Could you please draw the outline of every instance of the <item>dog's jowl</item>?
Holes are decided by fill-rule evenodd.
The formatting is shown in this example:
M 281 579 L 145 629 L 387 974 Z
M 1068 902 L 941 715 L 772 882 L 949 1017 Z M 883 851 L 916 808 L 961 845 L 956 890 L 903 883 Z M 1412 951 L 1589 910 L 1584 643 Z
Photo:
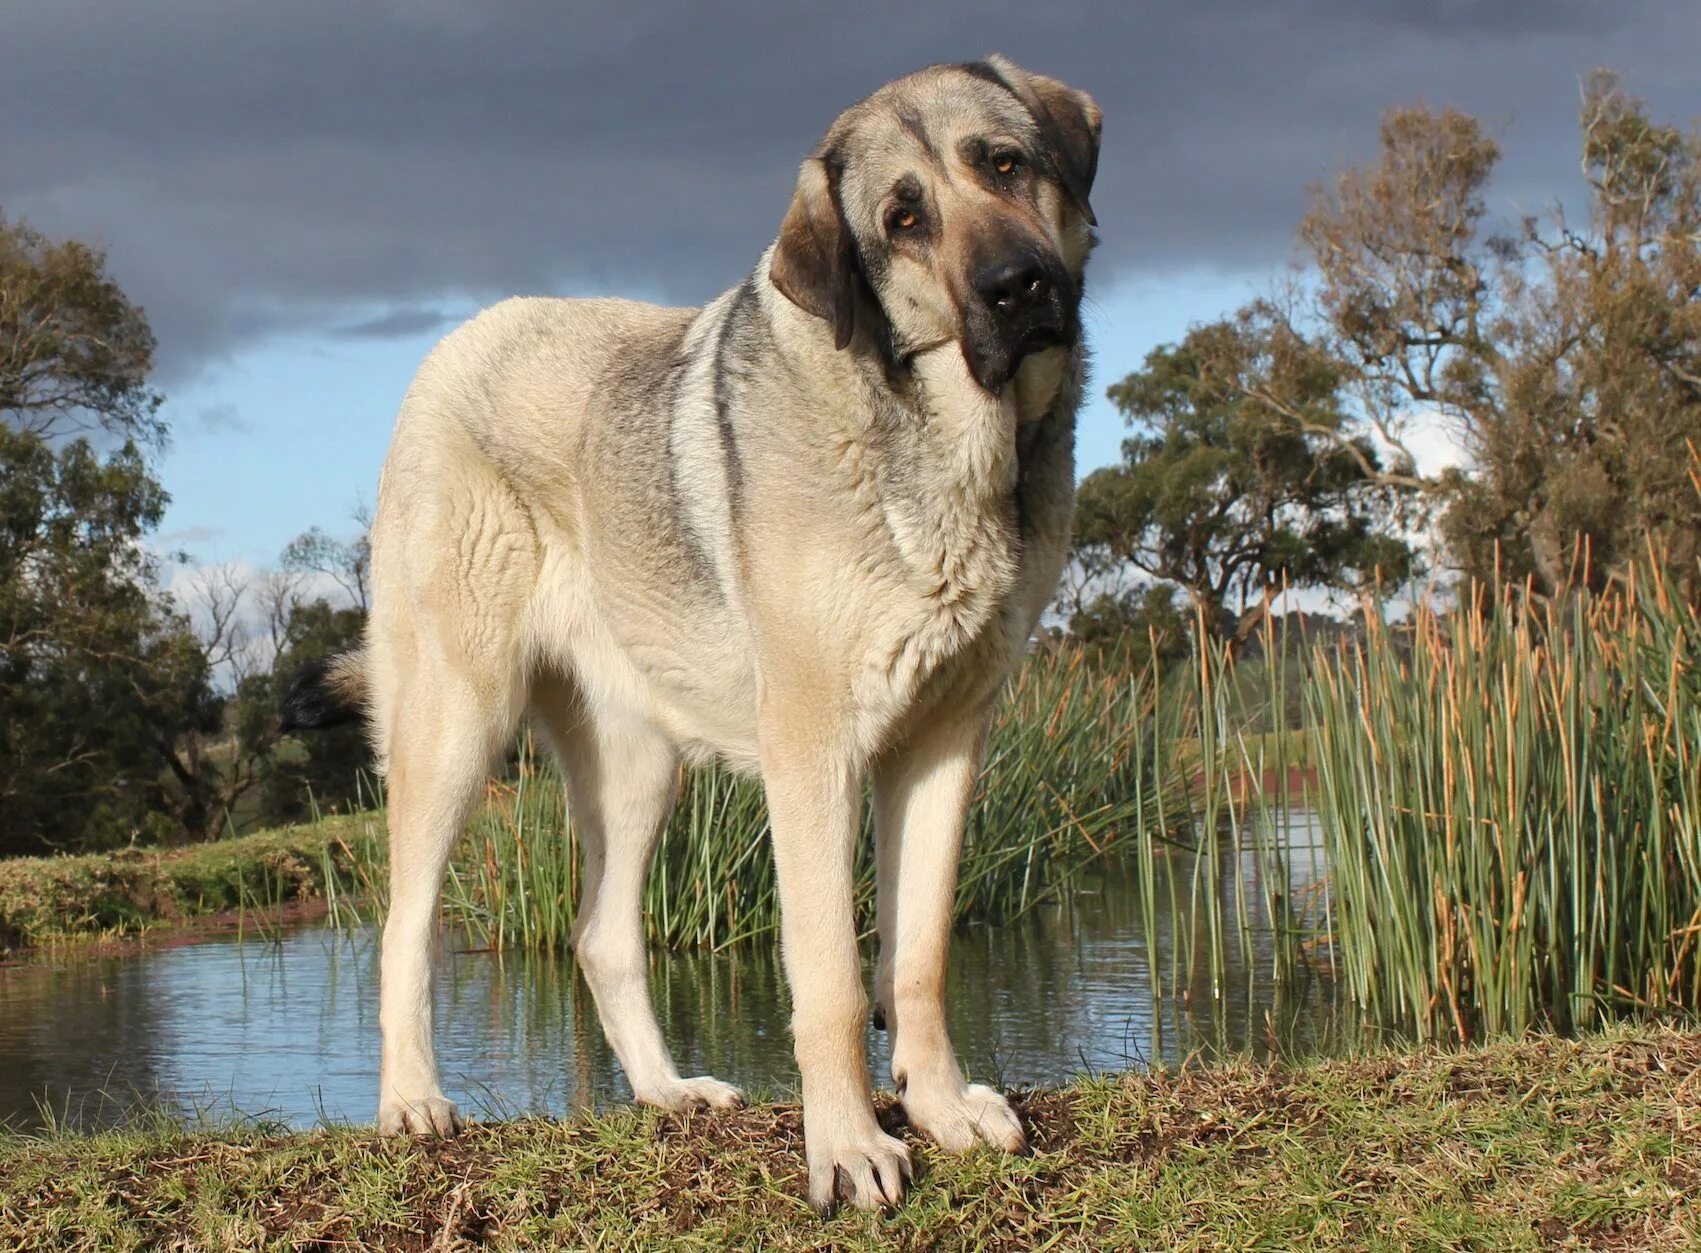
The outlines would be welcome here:
M 670 309 L 616 300 L 511 299 L 454 331 L 430 354 L 406 395 L 383 472 L 372 538 L 373 609 L 363 649 L 315 668 L 290 706 L 299 723 L 325 720 L 353 704 L 366 716 L 387 779 L 392 883 L 382 949 L 380 1130 L 449 1135 L 460 1119 L 440 1089 L 432 1042 L 432 973 L 440 888 L 451 846 L 520 719 L 529 717 L 557 753 L 585 853 L 584 889 L 572 943 L 610 1041 L 640 1101 L 671 1108 L 737 1105 L 740 1092 L 715 1078 L 679 1076 L 649 1001 L 640 909 L 647 865 L 673 802 L 680 760 L 719 759 L 762 776 L 771 813 L 813 1203 L 875 1207 L 901 1198 L 910 1170 L 907 1148 L 877 1125 L 862 1035 L 869 1008 L 860 975 L 851 883 L 864 777 L 872 777 L 876 811 L 879 957 L 875 996 L 893 1038 L 893 1079 L 911 1125 L 948 1150 L 1024 1147 L 1022 1125 L 999 1093 L 965 1082 L 945 1025 L 944 976 L 958 853 L 994 695 L 1022 653 L 1063 564 L 1073 495 L 1073 429 L 1085 364 L 1079 316 L 1101 116 L 1087 95 L 998 58 L 926 69 L 884 87 L 840 116 L 802 167 L 773 244 L 742 283 L 701 310 Z

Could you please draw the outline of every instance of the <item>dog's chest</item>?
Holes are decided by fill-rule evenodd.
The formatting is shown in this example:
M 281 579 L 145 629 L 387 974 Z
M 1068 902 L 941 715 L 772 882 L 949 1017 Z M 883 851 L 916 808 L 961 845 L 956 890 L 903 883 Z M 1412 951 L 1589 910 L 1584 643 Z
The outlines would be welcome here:
M 909 442 L 888 450 L 878 503 L 899 575 L 875 624 L 862 671 L 858 703 L 878 718 L 902 712 L 944 673 L 971 659 L 984 665 L 987 645 L 1001 641 L 1023 577 L 1022 543 L 1017 493 L 1018 471 L 1012 403 L 975 391 L 953 397 L 958 403 L 937 405 Z
M 886 644 L 889 669 L 896 675 L 932 670 L 954 655 L 964 652 L 998 616 L 1017 582 L 1019 558 L 1014 502 L 1004 501 L 996 509 L 938 508 L 914 536 L 905 557 L 910 574 L 907 602 L 893 623 L 892 637 Z

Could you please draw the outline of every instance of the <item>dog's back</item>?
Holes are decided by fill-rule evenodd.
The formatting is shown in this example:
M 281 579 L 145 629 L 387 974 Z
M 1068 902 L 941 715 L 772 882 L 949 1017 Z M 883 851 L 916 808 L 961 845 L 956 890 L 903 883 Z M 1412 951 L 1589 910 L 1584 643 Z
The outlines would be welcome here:
M 682 396 L 692 364 L 686 342 L 703 312 L 627 301 L 520 298 L 498 304 L 449 334 L 428 357 L 404 400 L 383 473 L 372 538 L 375 611 L 367 648 L 374 734 L 382 761 L 393 716 L 384 699 L 403 679 L 394 640 L 416 638 L 422 613 L 452 624 L 470 654 L 502 657 L 500 704 L 511 710 L 524 706 L 526 677 L 543 668 L 569 673 L 591 699 L 606 695 L 670 726 L 683 743 L 712 746 L 739 763 L 749 756 L 750 668 L 721 580 L 690 520 L 712 492 L 701 480 L 681 482 L 682 468 L 697 463 L 680 448 Z

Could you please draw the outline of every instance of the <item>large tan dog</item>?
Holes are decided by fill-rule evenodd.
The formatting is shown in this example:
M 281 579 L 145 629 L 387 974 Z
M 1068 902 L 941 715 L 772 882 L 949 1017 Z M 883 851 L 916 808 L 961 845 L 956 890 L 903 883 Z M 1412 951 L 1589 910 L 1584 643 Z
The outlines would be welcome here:
M 585 889 L 572 939 L 607 1035 L 640 1101 L 669 1108 L 737 1105 L 741 1093 L 714 1078 L 680 1078 L 649 1003 L 641 912 L 645 872 L 675 796 L 680 761 L 716 758 L 762 774 L 770 809 L 804 1104 L 811 1201 L 873 1207 L 900 1199 L 910 1168 L 906 1147 L 877 1126 L 862 1040 L 867 1013 L 853 916 L 852 869 L 863 775 L 872 771 L 878 830 L 878 1003 L 894 1036 L 892 1074 L 910 1123 L 948 1150 L 1024 1147 L 1022 1126 L 1000 1094 L 965 1082 L 946 1029 L 943 986 L 960 842 L 994 696 L 1027 642 L 1063 564 L 1073 495 L 1073 430 L 1085 365 L 1077 315 L 1094 220 L 1087 199 L 1097 160 L 1100 112 L 1088 96 L 999 59 L 929 68 L 888 85 L 840 116 L 802 172 L 777 240 L 742 284 L 699 311 L 608 300 L 514 299 L 449 334 L 424 363 L 403 404 L 381 482 L 372 546 L 374 605 L 364 649 L 306 675 L 285 711 L 297 726 L 327 722 L 341 705 L 362 704 L 388 780 L 392 886 L 382 952 L 381 1131 L 450 1134 L 460 1119 L 440 1089 L 432 1042 L 433 957 L 440 889 L 451 846 L 521 716 L 531 717 L 558 755 L 585 853 Z

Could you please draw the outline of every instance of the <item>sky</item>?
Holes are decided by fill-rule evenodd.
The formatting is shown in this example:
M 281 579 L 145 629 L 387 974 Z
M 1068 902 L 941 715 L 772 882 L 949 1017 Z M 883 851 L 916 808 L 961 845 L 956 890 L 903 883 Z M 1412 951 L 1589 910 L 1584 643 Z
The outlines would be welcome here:
M 1379 114 L 1394 104 L 1456 105 L 1480 116 L 1505 153 L 1490 205 L 1507 217 L 1537 211 L 1578 188 L 1575 121 L 1580 77 L 1610 64 L 1663 120 L 1701 116 L 1701 5 L 1692 0 L 1409 2 L 1355 0 L 940 4 L 502 3 L 497 0 L 368 0 L 355 4 L 180 0 L 8 0 L 0 37 L 0 213 L 105 246 L 113 276 L 146 309 L 159 343 L 156 378 L 174 436 L 159 472 L 172 499 L 160 540 L 202 562 L 271 563 L 288 539 L 315 523 L 346 534 L 356 504 L 371 501 L 395 411 L 419 359 L 453 323 L 506 294 L 610 294 L 696 305 L 738 282 L 776 232 L 800 161 L 839 110 L 905 70 L 997 52 L 1093 93 L 1106 115 L 1095 203 L 1100 225 L 1085 322 L 1098 364 L 1078 448 L 1082 469 L 1115 460 L 1123 427 L 1101 392 L 1151 351 L 1264 289 L 1289 265 L 1308 186 L 1373 153 Z

